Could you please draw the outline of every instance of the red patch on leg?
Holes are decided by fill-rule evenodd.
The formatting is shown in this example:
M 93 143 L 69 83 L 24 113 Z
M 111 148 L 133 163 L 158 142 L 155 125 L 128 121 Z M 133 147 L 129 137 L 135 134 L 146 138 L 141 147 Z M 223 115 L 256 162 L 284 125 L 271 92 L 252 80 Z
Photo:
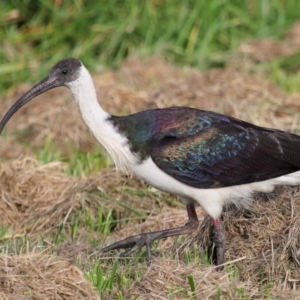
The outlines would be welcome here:
M 213 225 L 216 227 L 220 225 L 220 219 L 212 219 L 213 221 Z

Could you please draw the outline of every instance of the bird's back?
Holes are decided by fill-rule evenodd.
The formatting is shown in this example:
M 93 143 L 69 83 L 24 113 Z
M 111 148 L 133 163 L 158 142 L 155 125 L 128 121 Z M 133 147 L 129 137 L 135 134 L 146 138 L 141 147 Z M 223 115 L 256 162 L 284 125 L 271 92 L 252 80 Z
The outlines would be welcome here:
M 159 168 L 179 181 L 196 188 L 216 188 L 262 181 L 282 176 L 300 170 L 300 136 L 291 133 L 278 130 L 260 127 L 237 119 L 213 112 L 183 107 L 171 107 L 173 108 L 149 110 L 125 117 L 118 117 L 113 121 L 127 136 L 131 147 L 142 160 L 150 156 Z

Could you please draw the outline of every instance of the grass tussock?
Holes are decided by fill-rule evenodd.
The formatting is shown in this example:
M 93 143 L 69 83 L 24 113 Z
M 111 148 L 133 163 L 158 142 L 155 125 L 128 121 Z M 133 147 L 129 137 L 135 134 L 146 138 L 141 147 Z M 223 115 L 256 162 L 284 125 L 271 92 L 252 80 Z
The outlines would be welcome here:
M 188 264 L 180 262 L 176 259 L 158 259 L 147 271 L 144 278 L 132 287 L 128 294 L 129 299 L 134 299 L 135 296 L 139 299 L 217 299 L 266 299 L 267 296 L 270 299 L 298 299 L 300 294 L 289 289 L 285 290 L 278 286 L 272 286 L 267 291 L 262 288 L 262 285 L 256 284 L 247 279 L 242 281 L 236 277 L 236 270 L 231 270 L 220 273 L 216 272 L 214 268 L 192 263 Z
M 0 286 L 0 297 L 3 299 L 94 299 L 92 300 L 100 299 L 99 295 L 90 282 L 85 278 L 84 273 L 72 264 L 53 255 L 32 252 L 24 255 L 0 255 L 0 275 L 1 279 Z
M 100 222 L 102 213 L 105 215 L 110 211 L 112 219 L 118 219 L 112 226 L 122 228 L 122 222 L 128 223 L 131 219 L 142 221 L 151 213 L 156 215 L 160 210 L 160 208 L 155 209 L 155 204 L 162 200 L 162 196 L 148 188 L 143 184 L 133 179 L 122 176 L 114 170 L 104 171 L 98 175 L 92 176 L 86 179 L 72 178 L 62 173 L 66 166 L 58 161 L 42 165 L 33 158 L 27 157 L 24 158 L 1 164 L 0 173 L 0 184 L 1 194 L 0 211 L 3 216 L 1 222 L 2 226 L 9 228 L 10 235 L 3 235 L 2 240 L 18 235 L 28 233 L 46 236 L 50 232 L 63 228 L 71 230 L 69 227 L 75 226 L 74 221 L 71 216 L 75 216 L 92 225 L 94 219 Z M 134 188 L 141 191 L 134 194 Z M 142 200 L 147 196 L 147 201 Z

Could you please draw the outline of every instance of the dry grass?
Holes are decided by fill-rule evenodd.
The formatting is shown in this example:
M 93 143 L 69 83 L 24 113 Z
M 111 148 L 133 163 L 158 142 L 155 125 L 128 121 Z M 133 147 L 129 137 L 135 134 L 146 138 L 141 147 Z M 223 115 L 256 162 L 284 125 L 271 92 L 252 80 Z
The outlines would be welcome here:
M 4 162 L 0 165 L 0 185 L 1 195 L 0 210 L 2 217 L 1 224 L 10 228 L 12 235 L 19 235 L 23 233 L 40 234 L 46 235 L 57 228 L 60 223 L 65 227 L 69 225 L 69 217 L 73 214 L 84 209 L 88 209 L 92 213 L 97 213 L 99 206 L 103 206 L 107 212 L 111 208 L 119 220 L 125 217 L 130 218 L 136 215 L 136 211 L 145 215 L 152 214 L 157 214 L 161 209 L 158 205 L 160 202 L 155 193 L 149 193 L 147 197 L 147 201 L 141 201 L 141 196 L 132 194 L 126 187 L 134 186 L 138 189 L 147 189 L 146 185 L 141 182 L 137 182 L 132 178 L 122 176 L 113 169 L 102 172 L 86 179 L 76 178 L 72 178 L 62 173 L 64 167 L 64 163 L 56 162 L 42 165 L 34 159 L 26 156 L 25 158 Z M 134 210 L 127 209 L 126 204 L 135 208 Z M 119 228 L 121 228 L 122 223 L 119 223 Z
M 136 294 L 139 299 L 194 299 L 218 299 L 216 295 L 218 294 L 222 295 L 221 299 L 266 299 L 266 295 L 265 291 L 261 290 L 261 285 L 253 283 L 249 280 L 241 280 L 234 278 L 230 272 L 225 272 L 219 273 L 213 268 L 197 264 L 185 264 L 178 260 L 159 259 L 146 271 L 143 279 L 135 284 L 128 293 L 128 299 L 132 299 Z M 274 286 L 269 294 L 270 299 L 299 299 L 299 293 L 292 292 L 291 290 L 284 290 L 279 286 Z M 186 279 L 189 274 L 193 276 L 195 284 L 195 293 L 188 292 L 190 289 Z
M 85 299 L 100 299 L 98 294 L 90 282 L 86 280 L 83 272 L 73 265 L 66 261 L 51 255 L 40 253 L 28 253 L 25 255 L 0 255 L 0 295 L 1 299 Z
M 95 139 L 90 136 L 66 90 L 57 89 L 43 95 L 25 107 L 8 123 L 6 137 L 1 137 L 0 158 L 0 202 L 1 224 L 8 228 L 8 233 L 0 238 L 2 253 L 0 257 L 0 296 L 5 299 L 97 299 L 97 293 L 74 263 L 79 255 L 86 271 L 91 262 L 91 254 L 95 250 L 91 244 L 89 234 L 97 239 L 99 246 L 104 243 L 104 234 L 84 231 L 78 233 L 78 244 L 71 243 L 52 245 L 49 237 L 56 234 L 58 226 L 63 226 L 69 237 L 72 226 L 72 217 L 86 209 L 95 217 L 101 205 L 105 211 L 112 210 L 115 219 L 120 220 L 127 218 L 131 221 L 118 221 L 114 233 L 107 237 L 105 244 L 134 233 L 151 230 L 167 228 L 183 224 L 186 220 L 185 210 L 170 204 L 174 199 L 152 189 L 133 178 L 122 176 L 111 169 L 102 171 L 87 178 L 70 178 L 62 172 L 66 167 L 61 161 L 42 165 L 33 158 L 30 148 L 24 149 L 24 141 L 32 146 L 43 147 L 46 138 L 50 136 L 59 149 L 67 155 L 70 150 L 67 143 L 88 152 L 95 151 Z M 264 299 L 267 294 L 270 298 L 285 299 L 299 299 L 299 250 L 300 244 L 299 237 L 300 213 L 299 188 L 282 187 L 267 196 L 260 194 L 256 195 L 254 204 L 250 210 L 229 209 L 224 213 L 223 220 L 227 232 L 226 257 L 229 267 L 222 273 L 216 273 L 213 267 L 194 262 L 186 263 L 185 249 L 193 250 L 193 242 L 199 245 L 199 252 L 204 247 L 202 241 L 207 241 L 209 232 L 203 230 L 191 237 L 177 240 L 173 249 L 174 238 L 159 242 L 159 248 L 166 250 L 158 255 L 149 269 L 144 263 L 137 263 L 132 267 L 139 276 L 126 288 L 115 287 L 109 298 L 115 299 L 121 291 L 126 299 L 190 299 L 212 299 L 219 294 L 225 299 Z M 119 71 L 107 71 L 94 78 L 99 98 L 103 107 L 111 113 L 130 113 L 149 108 L 182 105 L 217 111 L 264 126 L 275 127 L 291 131 L 299 131 L 300 94 L 288 95 L 273 84 L 264 80 L 258 75 L 249 75 L 239 56 L 227 68 L 204 73 L 188 68 L 177 68 L 156 57 L 144 59 L 132 58 L 124 62 Z M 9 239 L 26 235 L 34 246 L 43 234 L 49 246 L 27 250 L 16 251 L 7 246 Z M 285 54 L 286 45 L 293 44 L 294 50 L 299 46 L 299 28 L 289 33 L 282 52 L 269 53 L 274 47 L 268 48 L 268 54 L 272 57 Z M 1 115 L 28 87 L 20 86 L 14 95 L 2 102 Z M 242 51 L 252 54 L 261 49 L 260 56 L 265 48 L 259 43 L 253 43 L 247 51 L 241 46 Z M 192 275 L 195 283 L 195 295 L 189 293 L 188 275 Z M 124 264 L 118 267 L 119 277 L 129 271 Z M 108 257 L 101 259 L 101 264 L 109 271 Z M 131 192 L 130 188 L 145 191 L 142 196 Z M 138 214 L 143 215 L 139 220 L 133 220 Z M 199 216 L 205 216 L 199 207 Z M 129 209 L 133 206 L 138 212 Z

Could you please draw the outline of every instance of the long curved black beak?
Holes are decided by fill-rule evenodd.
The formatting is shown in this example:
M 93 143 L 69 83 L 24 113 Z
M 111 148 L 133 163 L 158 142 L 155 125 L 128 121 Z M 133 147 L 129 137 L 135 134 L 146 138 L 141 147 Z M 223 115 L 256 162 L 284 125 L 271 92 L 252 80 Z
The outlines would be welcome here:
M 50 77 L 48 76 L 38 83 L 27 92 L 19 99 L 17 100 L 7 112 L 3 118 L 0 123 L 0 134 L 8 121 L 21 107 L 37 96 L 49 90 L 58 86 L 56 80 L 50 79 Z

